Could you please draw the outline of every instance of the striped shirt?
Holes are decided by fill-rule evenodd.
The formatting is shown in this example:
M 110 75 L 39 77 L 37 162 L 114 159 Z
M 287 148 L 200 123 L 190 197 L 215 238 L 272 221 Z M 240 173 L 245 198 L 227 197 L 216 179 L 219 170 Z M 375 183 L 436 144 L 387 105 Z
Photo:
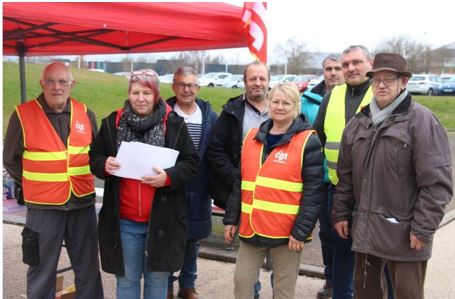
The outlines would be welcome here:
M 199 148 L 202 132 L 202 112 L 198 105 L 196 105 L 196 109 L 193 113 L 189 115 L 182 111 L 177 102 L 174 107 L 174 111 L 180 116 L 183 117 L 185 122 L 191 138 L 196 149 L 197 150 L 199 150 Z

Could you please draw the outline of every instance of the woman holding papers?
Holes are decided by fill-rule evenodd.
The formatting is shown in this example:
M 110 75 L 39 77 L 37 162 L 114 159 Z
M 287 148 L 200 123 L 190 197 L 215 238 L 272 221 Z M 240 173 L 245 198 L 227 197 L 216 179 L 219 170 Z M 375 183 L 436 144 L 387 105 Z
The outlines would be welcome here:
M 198 156 L 184 122 L 160 97 L 158 76 L 153 70 L 144 70 L 131 73 L 128 89 L 128 98 L 121 109 L 115 111 L 103 120 L 99 133 L 90 150 L 90 164 L 92 172 L 99 178 L 105 180 L 105 185 L 102 208 L 99 214 L 99 239 L 102 269 L 107 272 L 115 274 L 117 279 L 117 298 L 140 298 L 140 281 L 144 276 L 144 298 L 166 298 L 169 272 L 178 271 L 182 265 L 187 230 L 185 216 L 184 185 L 197 174 Z M 165 169 L 154 167 L 149 174 L 139 180 L 121 177 L 114 175 L 122 166 L 115 158 L 122 142 L 141 142 L 145 144 L 177 150 L 179 154 L 175 166 Z M 146 160 L 147 156 L 141 158 Z

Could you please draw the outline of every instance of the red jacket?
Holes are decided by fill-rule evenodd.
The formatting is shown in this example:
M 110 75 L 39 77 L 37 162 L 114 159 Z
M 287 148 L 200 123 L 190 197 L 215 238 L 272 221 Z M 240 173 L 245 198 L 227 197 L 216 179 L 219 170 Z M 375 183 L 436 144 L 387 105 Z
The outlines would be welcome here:
M 156 189 L 148 184 L 144 184 L 139 180 L 124 178 L 120 179 L 120 218 L 140 222 L 148 222 L 153 205 L 153 201 Z M 121 116 L 123 113 L 123 109 L 119 109 L 117 112 L 116 125 L 118 127 Z M 166 105 L 166 113 L 163 119 L 165 125 L 169 112 L 173 111 L 170 106 Z M 166 185 L 170 185 L 169 177 L 167 177 Z

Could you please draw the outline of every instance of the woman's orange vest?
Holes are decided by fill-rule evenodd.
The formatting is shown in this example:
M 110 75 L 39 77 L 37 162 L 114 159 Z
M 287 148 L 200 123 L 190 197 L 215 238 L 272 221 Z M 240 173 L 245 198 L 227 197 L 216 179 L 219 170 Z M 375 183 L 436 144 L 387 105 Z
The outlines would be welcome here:
M 85 196 L 95 192 L 94 185 L 94 178 L 90 171 L 88 151 L 92 138 L 92 127 L 86 111 L 86 106 L 71 98 L 70 133 L 67 142 L 67 146 L 63 143 L 50 122 L 38 101 L 34 100 L 17 106 L 16 110 L 22 125 L 24 149 L 22 160 L 23 173 L 22 178 L 22 184 L 24 196 L 24 201 L 35 204 L 50 205 L 62 205 L 68 201 L 72 193 L 79 197 Z
M 300 132 L 293 136 L 290 142 L 274 148 L 262 165 L 263 144 L 254 138 L 258 130 L 257 128 L 249 131 L 244 140 L 241 158 L 241 195 L 242 199 L 241 206 L 241 214 L 239 235 L 245 238 L 249 238 L 256 234 L 270 238 L 289 238 L 302 200 L 303 184 L 302 173 L 304 149 L 309 136 L 315 132 L 309 130 Z

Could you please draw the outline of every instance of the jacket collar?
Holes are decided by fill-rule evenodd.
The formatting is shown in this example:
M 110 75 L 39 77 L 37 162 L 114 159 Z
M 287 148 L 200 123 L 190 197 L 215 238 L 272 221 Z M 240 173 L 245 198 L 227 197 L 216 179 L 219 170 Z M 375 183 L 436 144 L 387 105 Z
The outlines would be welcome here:
M 283 137 L 276 145 L 277 146 L 284 144 L 289 142 L 293 135 L 305 130 L 311 130 L 311 126 L 306 117 L 302 112 L 293 122 L 286 133 L 285 133 Z M 267 138 L 267 134 L 268 134 L 273 125 L 273 120 L 269 119 L 263 123 L 260 127 L 255 137 L 255 139 L 259 140 L 261 143 L 265 143 Z
M 404 100 L 393 110 L 391 117 L 393 117 L 396 121 L 400 121 L 404 120 L 408 118 L 408 115 L 405 113 L 409 110 L 412 103 L 412 97 L 410 93 L 408 93 L 408 94 Z M 361 122 L 366 126 L 370 126 L 372 123 L 370 116 L 370 104 L 366 105 L 356 117 L 361 117 Z
M 353 96 L 366 93 L 366 90 L 370 87 L 371 83 L 371 81 L 369 78 L 368 80 L 364 82 L 359 85 L 355 86 L 350 85 L 346 83 L 348 92 Z

